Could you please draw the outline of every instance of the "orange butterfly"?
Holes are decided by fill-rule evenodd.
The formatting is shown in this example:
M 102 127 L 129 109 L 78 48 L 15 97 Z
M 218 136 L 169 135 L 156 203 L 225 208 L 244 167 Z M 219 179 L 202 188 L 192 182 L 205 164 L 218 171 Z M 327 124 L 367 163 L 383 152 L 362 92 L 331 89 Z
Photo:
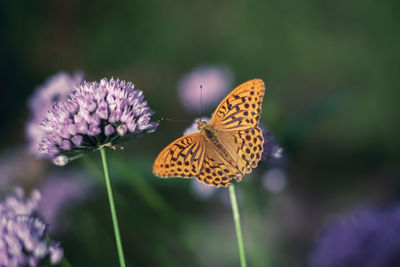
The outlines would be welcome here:
M 200 132 L 186 135 L 172 142 L 158 155 L 153 165 L 153 173 L 160 177 L 179 177 L 190 178 L 195 177 L 207 184 L 226 187 L 231 184 L 233 179 L 240 181 L 244 174 L 251 173 L 261 159 L 264 141 L 261 130 L 258 125 L 265 88 L 262 79 L 253 79 L 238 86 L 225 97 L 216 109 L 212 116 L 209 124 L 198 120 L 198 128 Z

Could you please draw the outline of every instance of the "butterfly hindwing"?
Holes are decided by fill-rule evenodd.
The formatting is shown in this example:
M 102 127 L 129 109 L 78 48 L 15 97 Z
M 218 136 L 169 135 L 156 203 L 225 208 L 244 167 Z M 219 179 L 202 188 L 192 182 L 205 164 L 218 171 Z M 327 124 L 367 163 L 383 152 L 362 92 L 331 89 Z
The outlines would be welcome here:
M 226 132 L 222 131 L 218 133 L 221 143 L 223 143 L 236 163 L 235 167 L 239 169 L 241 173 L 246 174 L 251 173 L 253 168 L 257 167 L 259 161 L 260 161 L 263 150 L 263 143 L 264 141 L 261 128 L 257 126 L 252 128 L 244 130 L 233 132 Z
M 214 185 L 217 187 L 226 187 L 232 183 L 233 179 L 240 180 L 242 176 L 238 169 L 228 163 L 219 155 L 215 149 L 212 144 L 208 143 L 206 145 L 206 154 L 199 174 L 197 177 L 199 180 L 207 184 Z
M 230 92 L 221 102 L 216 109 L 211 119 L 210 124 L 212 126 L 217 130 L 222 131 L 237 131 L 251 128 L 258 125 L 261 111 L 262 102 L 265 90 L 264 83 L 261 79 L 253 79 L 240 85 Z
M 205 154 L 205 141 L 200 133 L 189 134 L 176 140 L 167 146 L 157 157 L 153 165 L 153 173 L 158 176 L 163 177 L 171 177 L 175 176 L 182 177 L 194 177 L 198 175 L 202 166 Z

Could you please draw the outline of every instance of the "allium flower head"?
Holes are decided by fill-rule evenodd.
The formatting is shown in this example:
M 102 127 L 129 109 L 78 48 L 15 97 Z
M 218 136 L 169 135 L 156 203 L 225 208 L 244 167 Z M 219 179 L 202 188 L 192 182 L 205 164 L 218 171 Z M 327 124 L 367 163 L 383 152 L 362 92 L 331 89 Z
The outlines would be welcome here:
M 10 195 L 6 197 L 4 201 L 0 203 L 0 266 L 37 266 L 39 262 L 48 256 L 51 264 L 58 264 L 61 260 L 63 256 L 63 251 L 59 244 L 52 241 L 47 241 L 47 234 L 48 226 L 39 219 L 31 215 L 37 210 L 40 198 L 40 194 L 37 190 L 33 191 L 30 197 L 26 199 L 22 188 L 16 188 L 15 195 Z
M 77 86 L 73 92 L 67 100 L 61 103 L 55 103 L 42 123 L 47 133 L 43 138 L 40 144 L 40 151 L 50 156 L 56 164 L 62 165 L 67 162 L 67 157 L 74 156 L 83 152 L 92 151 L 104 145 L 111 145 L 121 141 L 121 137 L 130 137 L 138 135 L 145 132 L 154 132 L 158 125 L 158 122 L 150 122 L 150 118 L 153 113 L 144 99 L 143 92 L 139 90 L 135 90 L 132 83 L 112 78 L 109 80 L 105 78 L 98 82 L 83 82 Z
M 233 79 L 233 74 L 227 67 L 211 66 L 202 66 L 194 69 L 190 72 L 184 75 L 179 82 L 178 89 L 180 100 L 186 110 L 197 114 L 200 110 L 200 99 L 202 99 L 202 108 L 206 110 L 211 107 L 216 105 L 228 91 L 232 89 Z M 200 86 L 202 86 L 202 90 L 200 90 Z
M 316 247 L 311 255 L 311 266 L 316 267 L 340 267 L 344 266 L 381 267 L 391 267 L 400 266 L 400 205 L 379 211 L 370 209 L 361 210 L 343 218 L 328 227 L 317 242 Z
M 53 103 L 65 101 L 73 90 L 75 85 L 79 83 L 83 80 L 83 73 L 77 72 L 72 76 L 66 73 L 62 72 L 52 76 L 41 86 L 37 88 L 35 92 L 29 100 L 30 120 L 26 126 L 26 135 L 29 142 L 29 148 L 32 154 L 38 157 L 42 157 L 46 155 L 39 152 L 39 145 L 44 134 L 45 134 L 45 130 L 40 125 L 41 121 L 45 118 L 47 112 L 51 107 Z

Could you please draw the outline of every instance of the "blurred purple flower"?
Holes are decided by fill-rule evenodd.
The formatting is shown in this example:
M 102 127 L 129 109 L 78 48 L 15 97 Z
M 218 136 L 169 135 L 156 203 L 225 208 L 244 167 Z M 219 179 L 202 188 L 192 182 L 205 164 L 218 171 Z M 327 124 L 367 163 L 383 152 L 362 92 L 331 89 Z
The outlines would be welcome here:
M 15 195 L 8 195 L 3 202 L 0 202 L 0 266 L 37 266 L 41 260 L 48 256 L 51 264 L 58 264 L 61 260 L 63 256 L 63 251 L 59 244 L 53 241 L 48 242 L 47 237 L 48 226 L 39 219 L 31 215 L 37 210 L 39 203 L 41 197 L 39 191 L 35 190 L 32 192 L 30 197 L 26 199 L 23 188 L 16 188 Z
M 266 162 L 267 162 L 272 159 L 278 159 L 282 158 L 283 148 L 276 142 L 275 138 L 270 131 L 266 128 L 262 126 L 261 127 L 263 134 L 264 142 L 263 147 L 263 151 L 261 161 Z
M 210 198 L 214 193 L 218 189 L 214 186 L 205 184 L 206 183 L 201 182 L 197 179 L 193 179 L 191 184 L 191 188 L 190 188 L 193 195 L 197 198 L 203 200 Z
M 152 132 L 156 130 L 159 122 L 150 122 L 150 118 L 153 113 L 144 99 L 143 92 L 139 90 L 135 90 L 132 83 L 111 78 L 110 80 L 104 78 L 99 83 L 95 82 L 82 82 L 80 85 L 76 86 L 74 91 L 67 100 L 61 103 L 55 103 L 43 121 L 42 124 L 46 132 L 40 144 L 40 151 L 52 158 L 54 163 L 61 165 L 66 165 L 68 157 L 80 155 L 84 152 L 92 151 L 97 149 L 102 146 L 110 146 L 122 140 L 120 137 L 132 137 L 140 134 L 144 132 Z
M 341 219 L 326 228 L 316 245 L 314 250 L 311 255 L 310 262 L 312 267 L 341 267 L 345 266 L 380 267 L 393 267 L 400 266 L 400 204 L 383 210 L 363 209 Z
M 29 198 L 26 198 L 24 190 L 20 187 L 16 187 L 13 194 L 7 195 L 4 200 L 0 204 L 0 212 L 6 212 L 14 214 L 27 215 L 34 213 L 37 209 L 39 205 L 41 198 L 41 193 L 37 190 L 33 190 Z
M 182 77 L 178 85 L 178 89 L 180 100 L 186 110 L 195 113 L 200 113 L 200 104 L 204 110 L 216 105 L 227 92 L 231 89 L 233 82 L 233 74 L 227 67 L 213 66 L 202 66 L 194 69 Z M 200 90 L 200 86 L 202 86 L 202 90 Z M 203 103 L 200 103 L 201 99 Z
M 44 165 L 43 162 L 37 160 L 28 152 L 24 146 L 18 146 L 14 147 L 11 147 L 4 150 L 0 153 L 0 191 L 3 192 L 10 189 L 14 188 L 17 184 L 28 184 L 33 183 L 37 178 L 41 177 Z
M 42 200 L 39 206 L 38 213 L 43 216 L 46 222 L 53 226 L 51 231 L 55 232 L 59 231 L 68 221 L 63 216 L 67 210 L 81 203 L 91 195 L 93 186 L 83 173 L 68 171 L 70 172 L 54 173 L 46 177 L 39 187 L 42 196 Z
M 280 168 L 273 168 L 268 170 L 264 173 L 264 174 L 262 178 L 262 183 L 265 189 L 270 192 L 273 193 L 279 193 L 283 191 L 286 187 L 288 182 L 287 177 L 286 171 Z
M 40 125 L 41 121 L 45 118 L 47 112 L 51 107 L 53 103 L 61 102 L 65 101 L 73 90 L 75 85 L 79 83 L 83 80 L 83 72 L 77 72 L 72 76 L 64 72 L 60 72 L 52 76 L 41 86 L 37 88 L 35 92 L 29 100 L 30 120 L 26 126 L 26 135 L 29 142 L 29 149 L 31 153 L 38 157 L 43 157 L 46 155 L 39 152 L 39 146 L 41 139 L 45 133 L 45 131 Z

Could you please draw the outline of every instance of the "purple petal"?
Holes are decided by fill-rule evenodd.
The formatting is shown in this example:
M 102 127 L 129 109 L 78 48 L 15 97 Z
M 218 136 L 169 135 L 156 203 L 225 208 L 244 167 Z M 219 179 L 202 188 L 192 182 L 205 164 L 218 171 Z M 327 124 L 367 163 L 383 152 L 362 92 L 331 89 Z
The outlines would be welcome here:
M 115 130 L 109 123 L 107 126 L 106 124 L 104 131 L 106 136 L 108 136 L 112 135 L 115 131 Z

